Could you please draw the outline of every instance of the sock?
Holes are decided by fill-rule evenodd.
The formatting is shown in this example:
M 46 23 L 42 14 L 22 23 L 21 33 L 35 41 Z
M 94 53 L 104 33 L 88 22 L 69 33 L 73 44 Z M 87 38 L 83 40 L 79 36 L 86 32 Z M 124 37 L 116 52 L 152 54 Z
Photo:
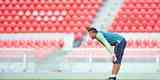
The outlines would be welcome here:
M 117 76 L 113 74 L 109 77 L 115 77 Z

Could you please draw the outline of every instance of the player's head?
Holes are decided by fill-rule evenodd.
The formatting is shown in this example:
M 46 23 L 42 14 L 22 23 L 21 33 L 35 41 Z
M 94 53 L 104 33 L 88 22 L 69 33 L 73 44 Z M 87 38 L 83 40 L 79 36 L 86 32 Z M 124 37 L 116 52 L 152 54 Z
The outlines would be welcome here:
M 96 28 L 91 27 L 87 27 L 87 32 L 88 30 L 89 36 L 93 39 L 97 38 L 96 37 L 97 32 L 98 32 Z

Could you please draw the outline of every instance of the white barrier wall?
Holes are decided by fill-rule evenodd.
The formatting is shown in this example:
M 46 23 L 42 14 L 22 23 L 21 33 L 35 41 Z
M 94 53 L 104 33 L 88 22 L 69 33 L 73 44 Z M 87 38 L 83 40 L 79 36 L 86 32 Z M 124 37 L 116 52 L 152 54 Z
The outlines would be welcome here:
M 34 72 L 36 68 L 35 66 L 36 64 L 35 59 L 36 61 L 35 56 L 35 50 L 37 49 L 31 48 L 4 48 L 0 47 L 0 65 L 0 72 L 12 72 L 10 73 L 15 72 Z M 37 40 L 63 40 L 64 42 L 63 50 L 68 50 L 72 49 L 73 43 L 74 38 L 72 33 L 68 34 L 69 33 L 18 33 L 16 34 L 0 34 L 0 40 L 4 40 L 2 41 L 9 40 L 34 40 L 32 41 Z M 19 64 L 22 66 L 24 67 L 20 67 Z M 5 66 L 3 67 L 1 67 L 1 66 Z M 12 67 L 13 65 L 14 67 L 14 68 Z M 44 48 L 43 50 L 45 50 Z M 11 71 L 8 71 L 9 70 Z

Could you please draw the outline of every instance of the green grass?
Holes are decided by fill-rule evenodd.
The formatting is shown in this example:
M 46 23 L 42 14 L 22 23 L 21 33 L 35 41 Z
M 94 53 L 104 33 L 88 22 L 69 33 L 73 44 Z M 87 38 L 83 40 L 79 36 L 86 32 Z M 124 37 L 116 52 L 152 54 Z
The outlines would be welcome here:
M 48 74 L 42 73 L 44 74 L 0 74 L 0 80 L 27 80 L 25 79 L 30 80 L 105 80 L 108 76 L 110 74 L 104 74 L 100 73 L 102 74 L 94 73 L 52 73 Z M 131 73 L 133 74 L 120 74 L 120 80 L 160 80 L 160 78 L 159 73 L 153 73 L 139 74 L 135 74 Z

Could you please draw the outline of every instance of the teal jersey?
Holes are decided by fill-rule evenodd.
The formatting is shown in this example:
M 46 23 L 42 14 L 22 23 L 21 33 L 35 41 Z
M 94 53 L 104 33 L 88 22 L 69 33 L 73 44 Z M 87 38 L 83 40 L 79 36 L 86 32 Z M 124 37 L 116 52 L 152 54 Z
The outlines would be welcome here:
M 105 40 L 107 40 L 110 45 L 113 45 L 120 42 L 123 38 L 124 40 L 124 37 L 118 34 L 109 32 L 98 31 L 98 33 L 102 34 L 104 36 Z M 96 38 L 97 38 L 97 37 L 96 36 Z

